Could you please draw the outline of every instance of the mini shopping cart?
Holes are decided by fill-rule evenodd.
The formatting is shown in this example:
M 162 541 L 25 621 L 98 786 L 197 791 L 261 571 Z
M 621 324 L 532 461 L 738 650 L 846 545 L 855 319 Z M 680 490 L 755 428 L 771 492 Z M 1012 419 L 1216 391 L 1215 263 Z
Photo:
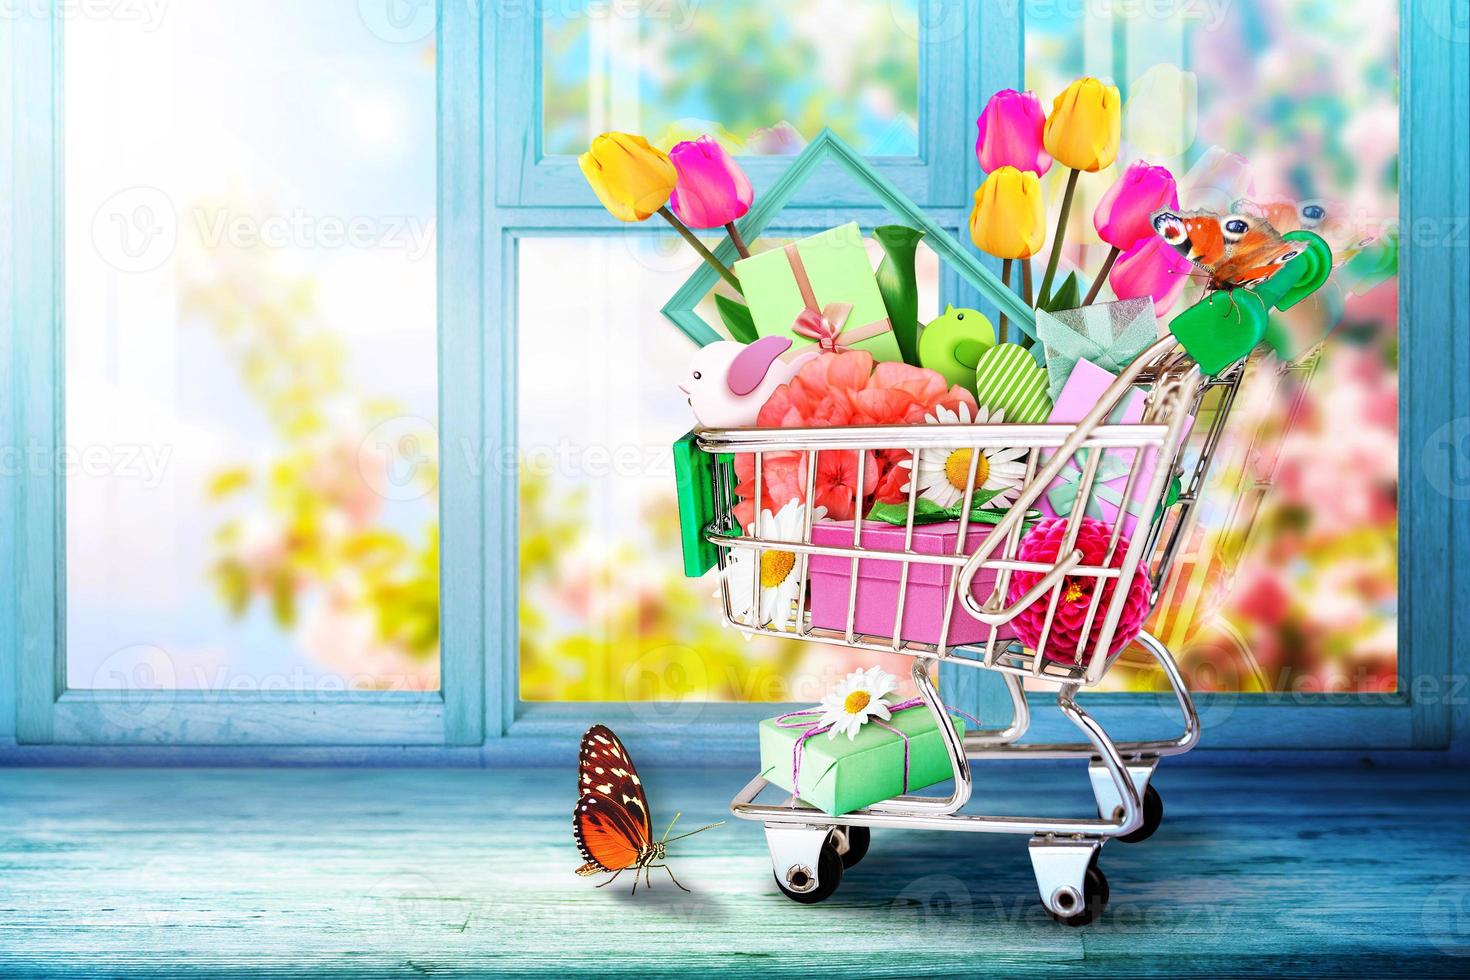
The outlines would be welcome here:
M 1088 415 L 1077 424 L 982 424 L 716 429 L 698 431 L 699 447 L 717 460 L 711 470 L 714 519 L 703 534 L 719 551 L 724 619 L 741 631 L 909 656 L 916 690 L 938 725 L 953 771 L 953 791 L 946 797 L 904 795 L 833 817 L 791 795 L 779 802 L 756 802 L 769 783 L 757 776 L 732 800 L 733 815 L 764 824 L 777 883 L 785 895 L 803 904 L 821 901 L 836 891 L 843 873 L 866 853 L 871 826 L 1026 835 L 1042 903 L 1054 918 L 1071 925 L 1086 924 L 1106 905 L 1109 888 L 1097 860 L 1107 840 L 1142 841 L 1160 824 L 1163 803 L 1149 780 L 1160 758 L 1188 752 L 1199 739 L 1199 724 L 1191 698 L 1169 649 L 1146 632 L 1136 638 L 1167 675 L 1182 716 L 1183 730 L 1171 738 L 1117 743 L 1077 701 L 1078 693 L 1101 682 L 1118 656 L 1110 652 L 1128 588 L 1094 588 L 1074 656 L 1062 660 L 1047 658 L 1048 630 L 1067 578 L 1114 578 L 1128 584 L 1140 568 L 1148 577 L 1152 603 L 1183 540 L 1242 373 L 1243 361 L 1209 378 L 1171 336 L 1157 341 L 1122 371 Z M 798 541 L 766 539 L 742 532 L 734 515 L 734 458 L 754 457 L 755 514 L 774 503 L 761 499 L 761 470 L 766 454 L 806 454 L 807 500 L 812 500 L 817 452 L 855 452 L 861 482 L 866 454 L 906 452 L 916 467 L 922 450 L 970 448 L 970 489 L 965 492 L 955 553 L 931 554 L 913 550 L 917 480 L 911 479 L 901 548 L 863 546 L 856 520 L 852 545 L 814 544 L 809 510 Z M 972 793 L 971 760 L 997 758 L 1086 759 L 1099 815 L 1079 818 L 987 815 L 961 812 Z M 909 573 L 921 563 L 946 567 L 949 593 L 937 643 L 857 631 L 857 562 L 877 557 L 901 567 L 895 623 L 901 623 Z M 758 614 L 738 612 L 727 568 L 736 550 L 758 567 L 764 550 L 792 552 L 800 574 L 794 625 L 777 633 L 761 625 Z M 1115 523 L 1105 563 L 1089 565 L 1074 546 L 1081 517 L 1101 484 L 1097 467 L 1106 450 L 1133 450 L 1122 499 L 1139 501 L 1141 517 L 1126 543 Z M 932 669 L 944 663 L 999 672 L 1014 710 L 1009 726 L 956 732 L 936 688 Z M 1019 496 L 989 534 L 967 552 L 967 531 L 980 449 L 1023 448 L 1026 472 Z M 1019 559 L 1029 509 L 1069 464 L 1079 469 L 1076 498 L 1057 560 L 1048 565 Z M 815 626 L 806 600 L 812 556 L 851 558 L 852 577 L 845 630 Z M 1084 738 L 1069 744 L 1019 744 L 1031 721 L 1024 687 L 1057 689 L 1057 706 Z M 1035 603 L 1046 604 L 1046 625 L 1034 650 L 1000 636 L 1002 626 Z M 967 613 L 987 627 L 984 641 L 950 645 L 950 619 L 957 595 Z M 1137 424 L 1111 424 L 1112 411 L 1137 387 L 1147 392 L 1143 416 Z M 1044 574 L 1015 602 L 1005 601 L 1011 578 L 1017 570 Z M 1214 410 L 1191 426 L 1207 390 L 1223 387 Z M 995 579 L 988 596 L 971 590 L 982 569 Z M 1181 480 L 1177 498 L 1165 505 L 1173 480 Z

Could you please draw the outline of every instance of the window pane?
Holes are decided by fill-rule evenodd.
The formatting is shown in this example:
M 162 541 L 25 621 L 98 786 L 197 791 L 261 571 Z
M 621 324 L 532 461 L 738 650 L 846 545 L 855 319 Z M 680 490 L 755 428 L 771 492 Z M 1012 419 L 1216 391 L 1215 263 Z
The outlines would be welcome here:
M 435 79 L 432 46 L 392 43 L 371 31 L 351 6 L 268 0 L 173 0 L 155 23 L 75 17 L 65 23 L 66 365 L 67 683 L 80 689 L 152 686 L 220 691 L 438 688 L 436 445 Z
M 723 626 L 715 571 L 698 580 L 683 578 L 671 445 L 695 424 L 685 397 L 676 389 L 695 347 L 659 313 L 661 306 L 694 270 L 689 249 L 673 236 L 622 235 L 608 238 L 528 238 L 519 243 L 520 651 L 521 696 L 528 700 L 621 700 L 817 701 L 845 671 L 871 665 L 873 654 L 795 641 L 745 635 Z M 923 245 L 919 252 L 920 317 L 937 315 L 938 258 Z M 579 289 L 565 289 L 567 269 L 578 269 Z M 882 253 L 870 242 L 874 266 Z M 761 250 L 780 243 L 773 239 L 759 242 Z
M 1153 627 L 1178 655 L 1196 690 L 1393 691 L 1397 661 L 1397 289 L 1398 27 L 1395 4 L 1242 0 L 1206 12 L 1202 5 L 1075 5 L 1034 2 L 1026 4 L 1027 83 L 1047 104 L 1074 77 L 1083 73 L 1114 79 L 1124 96 L 1123 163 L 1138 157 L 1169 166 L 1178 177 L 1183 208 L 1226 209 L 1247 198 L 1283 227 L 1314 224 L 1342 261 L 1371 239 L 1386 258 L 1377 277 L 1360 277 L 1340 266 L 1332 284 L 1287 317 L 1294 329 L 1320 331 L 1338 322 L 1314 370 L 1295 371 L 1279 385 L 1260 372 L 1239 400 L 1192 545 L 1167 586 Z M 1081 181 L 1065 258 L 1090 271 L 1100 267 L 1106 250 L 1091 229 L 1092 207 L 1118 170 Z M 1143 669 L 1112 673 L 1129 687 L 1155 686 L 1159 677 Z M 1179 70 L 1191 73 L 1197 97 L 1171 101 Z M 1048 174 L 1050 201 L 1059 199 L 1060 166 Z
M 698 3 L 604 3 L 597 0 L 563 0 L 542 9 L 543 152 L 548 156 L 584 152 L 593 136 L 610 129 L 640 133 L 663 148 L 699 133 L 717 134 L 733 153 L 793 154 L 825 126 L 870 156 L 914 156 L 917 152 L 919 46 L 917 0 L 820 0 L 799 4 L 770 0 L 704 0 Z

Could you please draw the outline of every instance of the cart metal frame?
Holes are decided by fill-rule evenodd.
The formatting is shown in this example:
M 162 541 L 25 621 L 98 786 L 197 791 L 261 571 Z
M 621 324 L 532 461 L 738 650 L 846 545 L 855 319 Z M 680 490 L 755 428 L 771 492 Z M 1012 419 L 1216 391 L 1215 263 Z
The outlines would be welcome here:
M 912 657 L 912 681 L 940 731 L 952 766 L 953 788 L 947 796 L 905 795 L 838 816 L 827 815 L 790 794 L 778 804 L 756 801 L 769 784 L 757 775 L 730 804 L 734 816 L 764 824 L 777 884 L 787 896 L 802 902 L 819 901 L 834 891 L 844 868 L 866 852 L 866 828 L 881 827 L 1026 835 L 1042 904 L 1055 919 L 1078 926 L 1092 920 L 1106 903 L 1108 886 L 1097 863 L 1102 844 L 1114 838 L 1137 842 L 1152 833 L 1162 815 L 1162 801 L 1149 782 L 1160 759 L 1192 750 L 1200 736 L 1199 716 L 1168 647 L 1146 632 L 1135 640 L 1155 659 L 1173 690 L 1182 720 L 1182 731 L 1170 737 L 1117 743 L 1077 701 L 1078 693 L 1099 683 L 1122 651 L 1110 651 L 1128 589 L 1114 586 L 1110 602 L 1100 602 L 1106 589 L 1095 586 L 1072 660 L 1047 656 L 1051 624 L 1068 578 L 1131 582 L 1136 574 L 1147 574 L 1151 604 L 1182 546 L 1244 369 L 1244 361 L 1209 379 L 1170 336 L 1153 344 L 1124 369 L 1085 418 L 1074 424 L 975 424 L 702 430 L 699 445 L 719 460 L 713 477 L 717 516 L 704 533 L 720 552 L 722 615 L 734 629 Z M 807 500 L 813 499 L 817 453 L 857 453 L 857 499 L 862 501 L 865 454 L 905 452 L 915 470 L 923 450 L 971 450 L 955 554 L 925 554 L 912 550 L 918 481 L 910 479 L 903 549 L 864 547 L 858 520 L 851 547 L 813 544 L 810 508 L 798 542 L 759 537 L 734 518 L 734 457 L 753 457 L 756 515 L 764 510 L 762 470 L 768 453 L 804 454 Z M 1095 818 L 960 813 L 973 793 L 972 759 L 1085 759 L 1097 807 Z M 934 682 L 933 667 L 940 662 L 997 671 L 1005 683 L 1013 709 L 1009 725 L 956 733 Z M 1132 453 L 1121 501 L 1143 515 L 1129 540 L 1115 521 L 1104 563 L 1088 565 L 1074 544 L 1082 515 L 1094 497 L 1102 451 Z M 791 553 L 800 577 L 793 628 L 779 630 L 760 620 L 759 575 L 752 575 L 750 610 L 740 611 L 733 600 L 731 567 L 774 549 Z M 1018 497 L 973 551 L 965 551 L 977 466 L 983 449 L 1025 447 L 1026 473 Z M 1079 469 L 1077 497 L 1058 559 L 1049 566 L 1019 559 L 1018 548 L 1032 506 L 1068 464 Z M 938 643 L 923 643 L 899 637 L 910 568 L 918 563 L 945 566 L 948 597 Z M 902 562 L 892 636 L 855 631 L 859 560 Z M 813 627 L 807 601 L 811 555 L 850 557 L 852 572 L 845 630 Z M 1073 743 L 1021 743 L 1031 723 L 1025 685 L 1057 688 L 1056 706 L 1084 737 Z M 1045 624 L 1035 650 L 997 636 L 998 628 L 1038 601 L 1048 603 Z M 952 610 L 960 607 L 989 628 L 986 643 L 949 645 Z M 1140 388 L 1147 393 L 1142 421 L 1135 424 L 1109 424 L 1116 407 Z M 1010 578 L 1018 569 L 1043 573 L 1031 590 L 1007 603 Z M 1224 388 L 1209 423 L 1189 430 L 1207 389 Z M 981 569 L 995 571 L 995 585 L 984 598 L 972 590 Z M 1172 505 L 1164 506 L 1168 485 L 1180 478 L 1181 491 Z

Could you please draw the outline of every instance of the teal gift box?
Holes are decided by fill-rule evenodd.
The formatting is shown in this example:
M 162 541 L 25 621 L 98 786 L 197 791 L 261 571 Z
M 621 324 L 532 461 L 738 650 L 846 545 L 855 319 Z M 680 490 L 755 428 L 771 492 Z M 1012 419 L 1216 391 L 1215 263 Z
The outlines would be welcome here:
M 829 317 L 840 332 L 838 344 L 868 351 L 879 361 L 902 361 L 902 357 L 858 224 L 852 223 L 737 261 L 733 267 L 758 334 L 791 337 L 799 346 L 809 343 L 811 338 L 800 335 L 793 329 L 798 316 L 806 309 Z
M 851 741 L 844 733 L 830 739 L 825 732 L 805 740 L 800 757 L 799 790 L 792 780 L 796 744 L 819 716 L 810 714 L 811 725 L 783 728 L 775 717 L 761 721 L 759 730 L 762 777 L 830 815 L 839 815 L 930 786 L 952 777 L 954 769 L 929 707 L 920 705 L 894 712 L 887 724 L 909 736 L 909 775 L 907 789 L 904 784 L 904 747 L 902 737 L 869 721 Z M 958 735 L 964 737 L 964 722 L 952 717 Z

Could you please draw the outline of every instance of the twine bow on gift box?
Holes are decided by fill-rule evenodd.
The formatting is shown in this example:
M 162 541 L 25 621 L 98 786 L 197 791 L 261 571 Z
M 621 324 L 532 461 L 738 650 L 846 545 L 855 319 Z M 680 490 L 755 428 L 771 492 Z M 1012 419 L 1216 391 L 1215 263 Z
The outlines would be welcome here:
M 811 721 L 810 716 L 824 714 L 824 707 L 815 707 L 786 713 L 775 719 L 775 724 L 782 728 L 806 728 L 794 743 L 792 758 L 792 791 L 800 796 L 799 777 L 804 746 L 811 738 L 830 731 L 834 725 Z M 908 734 L 876 717 L 871 717 L 871 722 L 899 736 L 903 746 L 902 794 L 909 791 L 910 766 L 910 738 Z M 925 705 L 922 697 L 916 697 L 888 706 L 891 714 Z M 966 712 L 945 705 L 944 710 L 948 713 L 958 715 L 980 728 L 980 721 Z
M 784 251 L 804 305 L 793 322 L 792 329 L 795 334 L 816 341 L 824 352 L 841 352 L 855 344 L 889 332 L 891 327 L 886 319 L 846 329 L 846 322 L 853 308 L 852 303 L 832 302 L 824 306 L 819 303 L 796 244 L 786 245 Z

